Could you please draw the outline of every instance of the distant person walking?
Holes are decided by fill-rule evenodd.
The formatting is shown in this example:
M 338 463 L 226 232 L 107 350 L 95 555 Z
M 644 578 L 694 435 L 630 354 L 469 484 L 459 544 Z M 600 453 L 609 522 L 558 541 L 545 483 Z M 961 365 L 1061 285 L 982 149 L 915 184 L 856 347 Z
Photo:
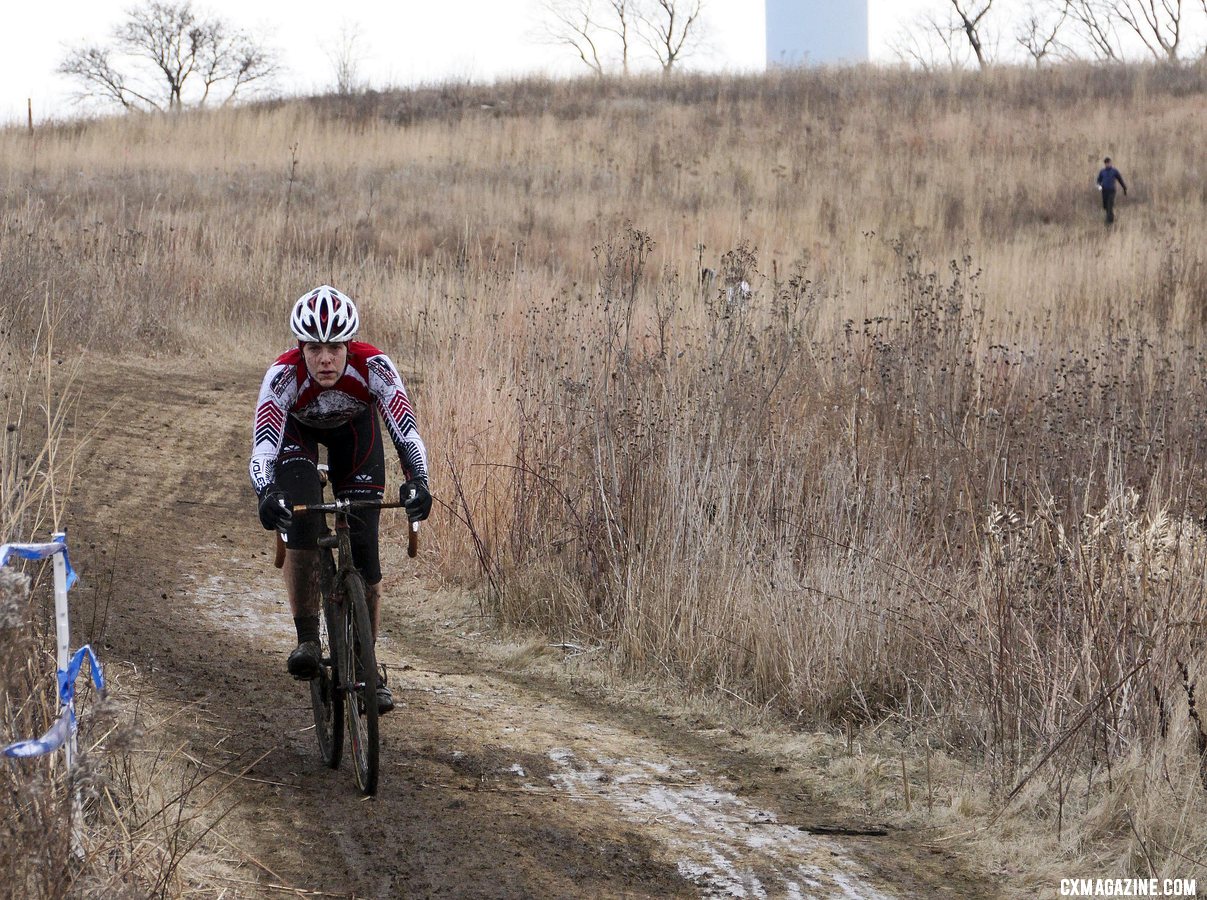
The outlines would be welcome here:
M 1104 160 L 1104 166 L 1097 175 L 1097 184 L 1101 192 L 1103 207 L 1105 211 L 1105 224 L 1109 226 L 1115 222 L 1114 207 L 1116 192 L 1116 182 L 1126 196 L 1128 189 L 1121 173 L 1112 164 L 1111 158 L 1107 156 Z

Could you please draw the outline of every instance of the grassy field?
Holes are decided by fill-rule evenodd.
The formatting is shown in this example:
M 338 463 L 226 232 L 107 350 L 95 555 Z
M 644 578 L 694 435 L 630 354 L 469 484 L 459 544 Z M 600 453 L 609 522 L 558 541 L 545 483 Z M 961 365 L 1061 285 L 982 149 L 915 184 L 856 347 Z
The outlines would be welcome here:
M 482 588 L 504 621 L 608 646 L 618 666 L 700 692 L 731 695 L 803 727 L 893 733 L 918 773 L 940 755 L 966 786 L 944 785 L 927 822 L 955 827 L 971 794 L 1023 832 L 1057 838 L 1060 858 L 1101 863 L 1121 873 L 1207 877 L 1207 733 L 1196 706 L 1203 684 L 1207 364 L 1201 345 L 1207 318 L 1206 77 L 1197 69 L 1072 67 L 939 75 L 865 70 L 726 78 L 465 85 L 164 117 L 132 117 L 0 133 L 0 260 L 6 280 L 5 341 L 26 346 L 50 296 L 59 337 L 99 353 L 181 353 L 218 368 L 233 357 L 264 359 L 289 345 L 285 314 L 296 295 L 326 280 L 361 301 L 365 338 L 387 349 L 408 377 L 432 460 L 440 575 Z M 1093 177 L 1110 154 L 1130 184 L 1113 230 L 1104 227 Z M 999 827 L 984 842 L 990 857 L 1005 839 Z

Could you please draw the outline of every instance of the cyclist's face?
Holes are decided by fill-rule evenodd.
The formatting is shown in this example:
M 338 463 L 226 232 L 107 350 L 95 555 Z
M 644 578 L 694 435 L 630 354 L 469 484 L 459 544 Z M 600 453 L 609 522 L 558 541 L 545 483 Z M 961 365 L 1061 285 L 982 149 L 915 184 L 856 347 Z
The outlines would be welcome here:
M 327 388 L 334 386 L 342 376 L 347 362 L 347 345 L 343 343 L 324 343 L 308 342 L 302 347 L 307 370 L 310 374 L 322 387 Z

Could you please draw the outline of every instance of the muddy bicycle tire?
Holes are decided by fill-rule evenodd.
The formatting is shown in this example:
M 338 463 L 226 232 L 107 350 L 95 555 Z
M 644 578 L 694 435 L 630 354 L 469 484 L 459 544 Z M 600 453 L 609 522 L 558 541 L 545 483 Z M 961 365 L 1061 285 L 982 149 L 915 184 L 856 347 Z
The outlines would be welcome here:
M 377 789 L 379 770 L 379 744 L 378 713 L 376 693 L 377 669 L 370 617 L 367 604 L 364 581 L 357 572 L 349 572 L 344 576 L 341 587 L 343 596 L 343 627 L 339 639 L 340 676 L 345 686 L 345 715 L 357 784 L 364 795 L 374 795 Z
M 319 676 L 310 682 L 312 706 L 321 759 L 326 766 L 332 769 L 338 769 L 342 757 L 344 730 L 344 694 L 339 681 L 336 645 L 339 633 L 336 627 L 336 610 L 326 598 L 323 604 L 323 620 L 326 626 L 325 640 L 320 640 L 324 650 L 324 657 Z

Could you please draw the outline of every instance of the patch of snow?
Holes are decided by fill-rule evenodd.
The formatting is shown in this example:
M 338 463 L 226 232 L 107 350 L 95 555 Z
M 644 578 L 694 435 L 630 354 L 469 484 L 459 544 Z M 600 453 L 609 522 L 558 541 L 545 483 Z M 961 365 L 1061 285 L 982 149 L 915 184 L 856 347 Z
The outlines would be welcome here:
M 578 799 L 594 797 L 617 806 L 635 824 L 657 823 L 670 832 L 669 848 L 678 856 L 677 867 L 683 877 L 699 887 L 704 897 L 733 897 L 846 898 L 850 900 L 888 900 L 889 896 L 864 881 L 856 865 L 835 841 L 807 834 L 794 826 L 780 824 L 772 812 L 755 807 L 733 794 L 701 781 L 697 772 L 672 760 L 668 762 L 608 758 L 584 759 L 561 747 L 547 754 L 561 769 L 548 777 L 552 783 Z
M 190 598 L 202 613 L 215 624 L 232 631 L 254 634 L 258 640 L 286 647 L 294 644 L 295 634 L 292 628 L 292 619 L 276 594 L 283 593 L 283 586 L 277 591 L 251 583 L 243 578 L 230 578 L 220 575 L 209 575 L 190 591 Z M 195 576 L 189 575 L 190 579 L 197 581 Z

